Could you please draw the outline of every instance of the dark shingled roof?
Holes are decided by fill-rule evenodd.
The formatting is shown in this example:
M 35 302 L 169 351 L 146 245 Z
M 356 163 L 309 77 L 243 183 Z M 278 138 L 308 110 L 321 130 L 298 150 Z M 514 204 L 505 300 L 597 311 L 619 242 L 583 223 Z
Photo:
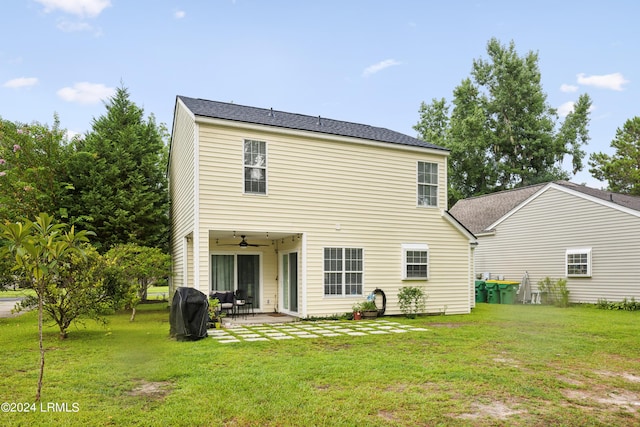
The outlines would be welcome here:
M 317 116 L 310 116 L 267 109 L 214 101 L 177 96 L 195 116 L 207 117 L 268 126 L 321 133 L 411 146 L 447 151 L 447 149 L 392 130 L 367 125 L 335 120 Z
M 534 185 L 465 199 L 459 201 L 451 208 L 450 213 L 466 227 L 475 234 L 488 231 L 488 227 L 548 184 L 548 183 Z M 575 191 L 631 209 L 640 211 L 640 197 L 631 196 L 593 188 L 566 181 L 554 181 L 555 184 Z

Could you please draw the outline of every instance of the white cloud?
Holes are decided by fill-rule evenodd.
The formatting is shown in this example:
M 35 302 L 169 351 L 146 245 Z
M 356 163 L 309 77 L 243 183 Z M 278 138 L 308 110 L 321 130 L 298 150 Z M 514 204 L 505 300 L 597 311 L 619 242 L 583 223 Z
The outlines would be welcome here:
M 65 32 L 88 31 L 94 30 L 92 26 L 85 22 L 73 22 L 64 20 L 57 23 L 57 28 Z
M 30 87 L 36 85 L 38 82 L 38 78 L 32 77 L 19 77 L 21 78 L 16 78 L 8 81 L 3 84 L 4 87 L 17 89 L 24 87 Z
M 569 101 L 564 103 L 557 108 L 558 115 L 561 117 L 565 117 L 574 110 L 575 103 L 573 101 Z
M 376 73 L 382 70 L 392 66 L 400 65 L 402 63 L 392 59 L 387 59 L 372 65 L 366 68 L 363 72 L 363 77 L 367 77 Z
M 73 84 L 73 87 L 66 87 L 57 91 L 58 96 L 64 100 L 70 102 L 76 102 L 80 104 L 94 104 L 99 102 L 104 99 L 111 97 L 116 93 L 114 88 L 107 87 L 103 84 L 90 83 L 86 82 L 81 82 Z
M 578 86 L 566 84 L 562 84 L 560 88 L 561 92 L 570 93 L 575 92 L 579 89 Z
M 185 17 L 186 16 L 186 12 L 182 10 L 181 10 L 174 12 L 174 17 L 177 19 L 181 19 Z
M 107 7 L 111 6 L 111 0 L 35 0 L 44 6 L 44 12 L 49 13 L 58 9 L 66 13 L 76 15 L 82 18 L 87 17 L 96 17 Z
M 623 85 L 629 82 L 624 77 L 621 73 L 616 73 L 604 75 L 597 75 L 587 76 L 583 73 L 577 74 L 577 83 L 582 85 L 589 86 L 593 86 L 598 88 L 609 89 L 617 91 L 621 91 L 624 90 Z
M 576 102 L 570 101 L 564 103 L 557 108 L 557 112 L 559 116 L 564 118 L 566 116 L 574 111 L 575 103 Z M 594 105 L 590 105 L 588 112 L 592 112 L 596 110 L 596 108 Z
M 66 132 L 66 137 L 70 140 L 71 140 L 77 137 L 81 139 L 83 135 L 82 133 L 67 129 Z

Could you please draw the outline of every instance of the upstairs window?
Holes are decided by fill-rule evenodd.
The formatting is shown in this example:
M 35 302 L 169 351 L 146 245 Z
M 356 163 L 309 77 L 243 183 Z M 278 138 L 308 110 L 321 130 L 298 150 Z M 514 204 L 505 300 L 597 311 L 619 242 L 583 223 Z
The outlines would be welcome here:
M 254 194 L 266 194 L 267 188 L 267 163 L 266 142 L 253 140 L 244 140 L 244 192 Z
M 417 180 L 418 206 L 437 207 L 438 191 L 438 164 L 436 163 L 418 161 Z
M 580 249 L 568 249 L 566 252 L 566 273 L 567 277 L 591 277 L 591 248 L 582 248 Z

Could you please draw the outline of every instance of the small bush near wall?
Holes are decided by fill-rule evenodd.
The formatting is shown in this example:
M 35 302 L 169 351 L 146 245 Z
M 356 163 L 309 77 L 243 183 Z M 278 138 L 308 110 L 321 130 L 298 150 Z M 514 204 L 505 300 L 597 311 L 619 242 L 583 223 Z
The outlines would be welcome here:
M 568 307 L 569 303 L 569 295 L 570 291 L 566 288 L 567 283 L 565 279 L 560 279 L 555 281 L 547 277 L 538 282 L 537 286 L 541 294 L 542 303 L 552 305 L 559 307 Z
M 609 301 L 605 299 L 598 299 L 596 306 L 597 308 L 607 310 L 637 311 L 640 311 L 640 301 L 635 301 L 634 296 L 630 299 L 625 298 L 619 302 L 615 302 Z
M 427 294 L 421 288 L 417 287 L 402 287 L 399 291 L 398 296 L 400 309 L 407 318 L 415 318 L 417 314 L 425 312 Z

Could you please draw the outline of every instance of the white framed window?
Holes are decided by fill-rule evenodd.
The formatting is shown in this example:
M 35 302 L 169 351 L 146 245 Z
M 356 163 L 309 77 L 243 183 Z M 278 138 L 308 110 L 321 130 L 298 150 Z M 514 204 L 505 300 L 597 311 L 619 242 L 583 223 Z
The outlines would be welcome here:
M 417 170 L 417 200 L 418 206 L 437 207 L 438 193 L 438 164 L 429 162 L 418 161 Z
M 429 249 L 427 244 L 402 244 L 403 268 L 403 280 L 425 280 L 429 278 Z
M 565 259 L 566 263 L 566 277 L 591 277 L 591 269 L 592 263 L 591 248 L 578 248 L 574 249 L 567 249 Z
M 267 150 L 265 141 L 249 140 L 244 140 L 244 192 L 251 194 L 266 194 L 267 190 Z
M 361 296 L 363 293 L 363 248 L 335 248 L 324 248 L 324 296 L 345 296 L 354 295 Z

